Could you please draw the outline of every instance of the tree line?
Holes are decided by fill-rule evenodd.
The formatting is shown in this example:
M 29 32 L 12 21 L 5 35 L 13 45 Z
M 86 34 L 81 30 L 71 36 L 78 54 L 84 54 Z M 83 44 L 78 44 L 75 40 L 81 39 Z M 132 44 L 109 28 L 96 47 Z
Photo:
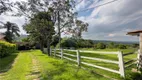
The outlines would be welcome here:
M 61 44 L 63 48 L 69 48 L 67 49 L 74 48 L 72 49 L 82 48 L 86 48 L 101 49 L 127 49 L 134 48 L 138 49 L 139 47 L 139 45 L 134 43 L 130 44 L 126 44 L 111 42 L 107 43 L 101 42 L 96 42 L 92 40 L 82 39 L 78 39 L 74 37 L 70 37 L 72 38 L 64 38 L 61 40 Z M 57 47 L 58 49 L 59 45 L 56 41 L 56 43 L 51 45 L 54 47 Z
M 12 2 L 8 0 L 3 0 L 5 1 L 0 1 L 0 7 L 1 5 L 0 11 L 0 15 L 3 14 L 8 13 L 12 16 L 20 17 L 23 16 L 25 17 L 26 22 L 23 26 L 24 30 L 27 32 L 29 40 L 32 43 L 39 43 L 42 52 L 45 45 L 47 47 L 48 55 L 50 55 L 50 46 L 56 41 L 54 41 L 57 35 L 58 37 L 58 43 L 59 48 L 60 48 L 64 47 L 61 44 L 61 33 L 66 32 L 64 33 L 68 33 L 75 37 L 81 40 L 82 32 L 87 31 L 88 25 L 89 24 L 77 19 L 77 12 L 75 12 L 76 1 L 74 0 L 34 0 L 20 1 Z M 19 32 L 19 30 L 17 27 L 13 27 L 14 28 L 16 28 L 16 30 L 14 34 L 12 30 L 7 31 L 6 34 L 9 36 L 5 39 L 9 42 L 13 42 L 15 36 L 19 36 L 17 32 Z M 12 27 L 11 27 L 10 29 L 12 29 Z M 6 28 L 9 29 L 8 27 Z M 11 33 L 9 32 L 12 31 Z M 10 34 L 12 33 L 13 35 Z

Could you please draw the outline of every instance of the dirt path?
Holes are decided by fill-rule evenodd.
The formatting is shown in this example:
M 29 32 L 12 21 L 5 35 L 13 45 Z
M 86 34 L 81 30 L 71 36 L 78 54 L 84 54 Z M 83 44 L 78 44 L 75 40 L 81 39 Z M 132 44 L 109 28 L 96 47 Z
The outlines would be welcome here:
M 30 74 L 29 74 L 26 76 L 27 80 L 40 80 L 39 77 L 40 77 L 41 69 L 39 63 L 39 61 L 35 58 L 37 57 L 32 54 L 28 54 L 30 55 L 32 59 L 32 63 L 31 70 Z

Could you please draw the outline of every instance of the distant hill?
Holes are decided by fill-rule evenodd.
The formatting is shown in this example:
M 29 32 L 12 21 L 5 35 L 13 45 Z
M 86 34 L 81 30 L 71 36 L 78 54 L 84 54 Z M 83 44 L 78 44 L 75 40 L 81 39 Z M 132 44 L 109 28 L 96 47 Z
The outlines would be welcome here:
M 107 44 L 111 42 L 113 42 L 117 44 L 138 44 L 140 42 L 134 41 L 115 41 L 103 40 L 93 40 L 94 43 L 98 43 L 101 42 Z
M 18 37 L 17 36 L 16 41 L 21 42 L 22 39 L 27 38 L 27 35 L 22 35 L 24 34 L 20 35 L 20 37 Z
M 95 43 L 97 43 L 101 42 L 106 44 L 110 44 L 108 43 L 113 42 L 117 44 L 139 44 L 139 42 L 135 41 L 116 41 L 104 40 L 91 40 Z M 28 35 L 22 35 L 24 34 L 20 35 L 20 37 L 18 37 L 17 36 L 16 41 L 21 42 L 21 41 L 23 38 L 27 38 Z

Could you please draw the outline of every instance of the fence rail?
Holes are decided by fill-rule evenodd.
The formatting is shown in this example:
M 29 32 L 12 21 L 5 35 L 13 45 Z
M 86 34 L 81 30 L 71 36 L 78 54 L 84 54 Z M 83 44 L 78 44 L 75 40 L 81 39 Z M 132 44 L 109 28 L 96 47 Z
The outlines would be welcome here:
M 80 57 L 82 58 L 94 60 L 106 62 L 110 63 L 119 64 L 119 62 L 118 61 L 114 61 L 105 59 L 95 58 L 82 56 Z
M 63 58 L 77 63 L 79 67 L 80 65 L 81 67 L 81 63 L 82 64 L 89 66 L 94 67 L 108 71 L 113 72 L 119 74 L 123 77 L 125 77 L 125 68 L 126 68 L 132 65 L 134 63 L 130 64 L 128 63 L 130 63 L 138 59 L 132 59 L 128 61 L 124 62 L 123 57 L 126 56 L 136 53 L 134 52 L 123 54 L 124 53 L 120 51 L 116 52 L 111 52 L 97 51 L 92 51 L 78 50 L 72 50 L 64 49 L 64 50 L 69 51 L 77 52 L 76 53 L 76 55 L 70 54 L 66 52 L 66 53 L 63 52 L 63 49 L 53 49 L 51 50 L 55 50 L 50 52 L 54 52 L 54 56 L 62 57 L 60 58 L 63 59 Z M 105 59 L 97 58 L 84 56 L 80 56 L 80 52 L 85 53 L 92 53 L 107 54 L 117 54 L 118 56 L 118 61 L 114 61 Z M 108 68 L 96 65 L 90 63 L 84 62 L 81 61 L 81 57 L 83 59 L 87 59 L 100 61 L 110 63 L 117 64 L 119 68 L 118 72 L 117 70 L 115 70 Z M 70 56 L 75 58 L 77 59 L 73 59 L 66 56 Z M 55 51 L 57 50 L 60 50 L 60 52 Z M 128 64 L 130 65 L 124 66 L 127 64 Z M 57 53 L 59 54 L 56 54 Z
M 110 52 L 98 51 L 91 51 L 83 50 L 79 50 L 79 52 L 86 53 L 93 53 L 106 54 L 118 54 L 118 52 Z M 63 50 L 69 51 L 76 52 L 76 50 L 65 49 Z M 57 50 L 59 50 L 58 48 Z
M 69 54 L 67 53 L 62 53 L 69 56 L 76 57 L 76 55 Z
M 69 60 L 71 61 L 78 62 L 76 60 L 69 58 L 64 56 L 64 58 Z
M 132 65 L 137 63 L 137 61 L 134 62 L 125 66 L 125 69 L 131 66 L 132 66 Z
M 138 59 L 136 58 L 134 58 L 125 62 L 123 63 L 127 66 L 124 67 L 125 69 L 136 63 Z M 131 52 L 123 54 L 123 56 L 127 56 L 137 53 L 135 52 Z
M 61 57 L 61 55 L 56 54 L 56 56 Z
M 123 56 L 125 56 L 130 55 L 136 53 L 134 52 L 131 52 L 123 54 Z
M 118 54 L 118 52 L 110 52 L 98 51 L 86 51 L 82 50 L 79 52 L 89 53 L 93 53 L 106 54 Z
M 132 59 L 124 63 L 124 64 L 128 64 L 129 63 L 137 60 L 137 58 L 133 58 L 135 59 Z
M 116 73 L 120 74 L 120 72 L 116 70 L 111 69 L 100 66 L 94 65 L 95 64 L 90 64 L 85 62 L 81 62 L 82 64 L 94 67 L 105 70 Z

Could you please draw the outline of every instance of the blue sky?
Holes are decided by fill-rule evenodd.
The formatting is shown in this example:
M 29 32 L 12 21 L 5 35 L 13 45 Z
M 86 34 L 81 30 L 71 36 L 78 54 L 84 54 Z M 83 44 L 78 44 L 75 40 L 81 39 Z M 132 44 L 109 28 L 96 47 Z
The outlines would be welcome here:
M 84 32 L 82 36 L 86 39 L 101 40 L 106 40 L 123 41 L 137 41 L 139 40 L 138 37 L 134 36 L 129 36 L 125 34 L 129 31 L 138 30 L 142 30 L 142 0 L 118 0 L 116 1 L 111 3 L 100 7 L 91 9 L 86 11 L 79 12 L 78 15 L 78 19 L 88 23 L 89 24 L 88 31 L 89 32 Z M 76 1 L 80 3 L 76 5 L 76 11 L 79 11 L 93 7 L 106 3 L 113 0 L 78 0 Z M 20 17 L 20 18 L 2 15 L 0 15 L 0 20 L 4 22 L 9 21 L 13 22 L 18 24 L 21 31 L 21 34 L 26 34 L 24 30 L 23 30 L 21 26 L 25 23 L 25 21 L 24 17 Z M 1 32 L 5 30 L 0 30 Z M 61 35 L 64 36 L 66 35 Z M 16 0 L 12 0 L 14 1 Z
M 89 23 L 88 32 L 84 32 L 83 34 L 83 38 L 89 39 L 100 40 L 106 40 L 123 41 L 137 41 L 139 40 L 138 37 L 134 36 L 129 36 L 125 34 L 129 31 L 138 30 L 142 30 L 142 0 L 116 0 L 116 1 L 106 5 L 96 8 L 91 9 L 86 11 L 80 12 L 78 16 L 78 19 L 82 20 L 88 23 Z M 78 0 L 82 2 L 78 5 L 77 6 L 77 10 L 80 11 L 89 8 L 94 7 L 99 5 L 104 4 L 108 2 L 112 1 L 114 0 Z

